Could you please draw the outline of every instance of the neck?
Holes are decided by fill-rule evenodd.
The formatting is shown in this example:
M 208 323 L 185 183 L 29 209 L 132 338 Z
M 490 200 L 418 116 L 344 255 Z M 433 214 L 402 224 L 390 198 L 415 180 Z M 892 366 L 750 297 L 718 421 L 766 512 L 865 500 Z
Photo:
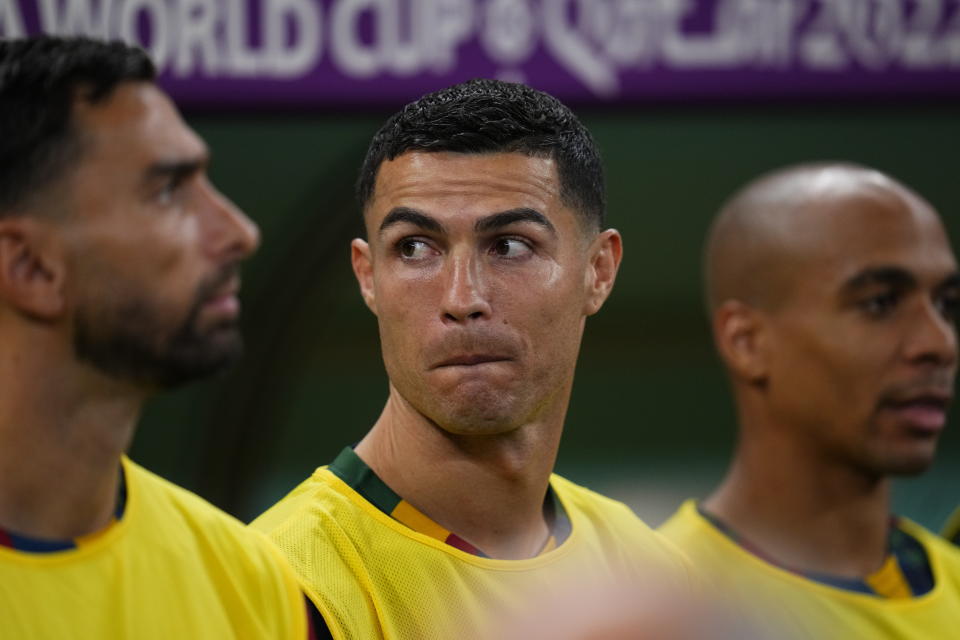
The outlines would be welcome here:
M 862 472 L 835 459 L 828 460 L 804 448 L 803 444 L 778 437 L 773 429 L 751 429 L 748 437 L 742 438 L 727 476 L 716 491 L 704 503 L 704 507 L 731 526 L 737 533 L 781 564 L 797 570 L 849 577 L 862 577 L 878 569 L 886 558 L 890 511 L 889 480 Z
M 549 527 L 544 517 L 543 505 L 559 443 L 563 418 L 528 424 L 504 434 L 474 436 L 456 435 L 442 429 L 414 409 L 392 388 L 384 411 L 372 429 L 356 448 L 356 452 L 379 477 L 405 500 L 436 522 L 495 558 L 508 559 L 528 558 L 537 555 L 549 537 Z
M 117 497 L 120 458 L 130 442 L 143 400 L 138 394 L 106 380 L 41 342 L 34 341 L 28 349 L 18 350 L 14 342 L 0 358 L 0 386 L 4 391 L 0 407 L 0 478 L 0 527 L 26 536 L 50 539 L 69 539 L 96 532 L 111 520 Z

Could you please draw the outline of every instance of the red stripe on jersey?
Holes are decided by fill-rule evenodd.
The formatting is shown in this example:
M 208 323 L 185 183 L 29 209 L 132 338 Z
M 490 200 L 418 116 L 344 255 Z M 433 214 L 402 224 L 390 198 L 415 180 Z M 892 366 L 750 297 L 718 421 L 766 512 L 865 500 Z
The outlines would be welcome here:
M 485 554 L 473 545 L 455 534 L 452 533 L 446 538 L 445 543 L 449 545 L 471 554 L 483 557 L 487 557 Z

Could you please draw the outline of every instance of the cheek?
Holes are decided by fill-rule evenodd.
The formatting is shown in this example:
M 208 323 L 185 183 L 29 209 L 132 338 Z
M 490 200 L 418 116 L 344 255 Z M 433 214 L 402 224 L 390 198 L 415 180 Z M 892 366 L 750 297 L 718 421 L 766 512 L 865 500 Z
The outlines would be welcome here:
M 134 237 L 120 238 L 112 244 L 112 250 L 105 254 L 115 269 L 121 270 L 132 278 L 138 278 L 150 283 L 152 288 L 169 292 L 195 287 L 202 278 L 209 275 L 210 266 L 207 266 L 188 230 L 169 224 L 144 225 L 141 233 Z
M 878 389 L 878 374 L 884 370 L 882 355 L 875 349 L 865 349 L 862 340 L 834 328 L 796 332 L 782 339 L 790 348 L 782 350 L 776 365 L 774 378 L 779 384 L 781 394 L 788 394 L 792 402 L 805 412 L 820 414 L 820 418 L 861 415 L 873 411 Z
M 186 272 L 192 269 L 197 269 L 205 260 L 201 235 L 194 219 L 171 219 L 156 227 L 151 244 L 154 262 L 158 271 L 162 273 Z M 145 252 L 148 248 L 142 248 Z
M 377 317 L 384 360 L 388 363 L 399 360 L 413 360 L 422 350 L 422 344 L 425 340 L 438 315 L 438 286 L 428 278 L 413 277 L 409 278 L 383 278 L 375 279 L 374 284 L 377 308 Z
M 575 273 L 556 267 L 504 288 L 501 297 L 500 311 L 505 322 L 519 324 L 518 329 L 528 336 L 532 346 L 539 358 L 550 358 L 572 354 L 575 359 L 583 326 L 583 308 L 585 302 L 581 278 L 575 277 Z

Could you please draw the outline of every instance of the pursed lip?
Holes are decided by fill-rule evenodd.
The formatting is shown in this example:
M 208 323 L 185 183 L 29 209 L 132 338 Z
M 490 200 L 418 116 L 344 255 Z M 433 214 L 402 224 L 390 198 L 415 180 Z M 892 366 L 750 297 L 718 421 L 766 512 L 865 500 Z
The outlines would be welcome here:
M 511 358 L 496 354 L 457 354 L 446 359 L 434 365 L 432 368 L 436 369 L 445 367 L 466 366 L 474 366 L 487 363 L 507 361 Z
M 952 401 L 952 391 L 938 387 L 932 388 L 916 389 L 904 394 L 894 395 L 884 399 L 883 405 L 892 408 L 898 408 L 921 405 L 940 409 L 946 411 Z

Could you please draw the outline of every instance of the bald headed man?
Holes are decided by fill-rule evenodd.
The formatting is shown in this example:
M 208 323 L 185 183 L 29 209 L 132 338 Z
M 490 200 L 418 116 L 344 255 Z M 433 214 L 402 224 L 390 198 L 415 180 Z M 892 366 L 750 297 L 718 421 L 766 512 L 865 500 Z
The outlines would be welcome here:
M 738 594 L 759 617 L 778 618 L 805 638 L 954 638 L 960 621 L 960 550 L 920 526 L 890 513 L 890 477 L 923 472 L 933 461 L 951 397 L 957 358 L 956 314 L 960 297 L 957 263 L 937 213 L 922 197 L 879 171 L 844 163 L 791 166 L 749 183 L 724 206 L 710 230 L 706 247 L 707 300 L 715 342 L 731 381 L 739 422 L 739 437 L 729 472 L 715 492 L 699 504 L 689 500 L 662 528 L 725 593 Z

